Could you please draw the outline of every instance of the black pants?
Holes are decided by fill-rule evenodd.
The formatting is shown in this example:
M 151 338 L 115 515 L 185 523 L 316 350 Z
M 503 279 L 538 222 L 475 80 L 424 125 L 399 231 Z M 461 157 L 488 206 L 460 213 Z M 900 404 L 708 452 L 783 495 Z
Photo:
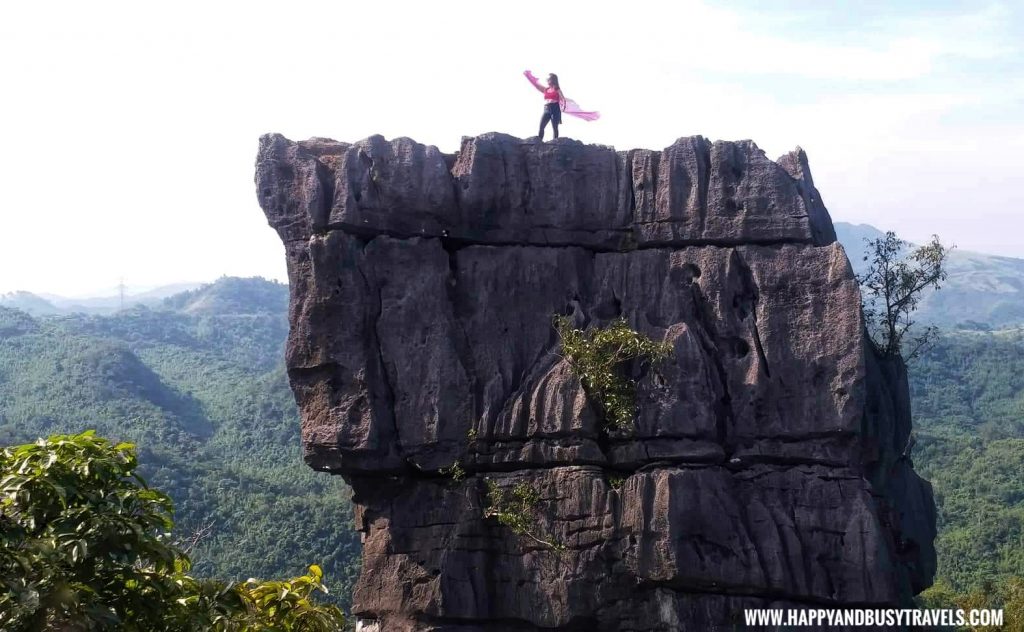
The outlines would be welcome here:
M 551 122 L 553 131 L 553 138 L 559 138 L 558 127 L 561 121 L 561 111 L 558 103 L 545 103 L 544 110 L 540 123 L 539 138 L 543 140 L 545 129 L 549 121 Z

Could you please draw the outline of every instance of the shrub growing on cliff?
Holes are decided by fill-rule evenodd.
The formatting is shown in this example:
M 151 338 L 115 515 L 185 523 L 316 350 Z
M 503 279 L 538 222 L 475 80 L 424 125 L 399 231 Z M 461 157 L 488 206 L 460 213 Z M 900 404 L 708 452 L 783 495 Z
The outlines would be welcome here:
M 343 619 L 338 608 L 314 603 L 311 593 L 324 590 L 320 568 L 312 566 L 308 575 L 287 581 L 230 583 L 195 579 L 187 574 L 191 564 L 187 555 L 170 542 L 173 508 L 168 495 L 148 487 L 136 473 L 137 463 L 134 447 L 126 442 L 114 445 L 89 431 L 78 435 L 53 437 L 30 444 L 5 448 L 0 455 L 0 628 L 13 631 L 62 630 L 192 631 L 205 630 L 223 632 L 267 630 L 325 632 L 343 629 Z
M 916 336 L 908 338 L 908 332 L 914 324 L 912 315 L 916 310 L 923 292 L 929 288 L 939 289 L 946 278 L 945 262 L 950 249 L 943 246 L 936 235 L 926 244 L 906 254 L 909 243 L 898 238 L 894 232 L 888 231 L 884 237 L 867 241 L 868 249 L 864 259 L 869 265 L 867 271 L 858 277 L 862 289 L 865 320 L 872 342 L 882 356 L 901 356 L 908 360 L 919 354 L 935 337 L 937 330 L 933 327 L 926 327 Z
M 440 475 L 449 477 L 456 482 L 460 482 L 466 478 L 466 471 L 457 460 L 452 465 L 438 469 Z
M 537 506 L 540 501 L 540 493 L 526 481 L 520 482 L 508 489 L 504 489 L 497 482 L 485 478 L 487 506 L 483 515 L 488 518 L 495 518 L 499 523 L 508 527 L 517 535 L 524 536 L 556 551 L 562 551 L 566 547 L 550 538 L 544 538 L 534 533 L 537 520 Z
M 669 356 L 672 346 L 667 343 L 658 343 L 630 329 L 627 322 L 621 318 L 614 321 L 607 327 L 582 330 L 574 328 L 571 318 L 564 316 L 556 316 L 554 323 L 560 337 L 564 354 L 589 395 L 596 403 L 609 429 L 624 429 L 633 423 L 636 412 L 635 382 L 624 375 L 623 368 L 626 361 L 642 358 L 650 362 L 657 362 Z

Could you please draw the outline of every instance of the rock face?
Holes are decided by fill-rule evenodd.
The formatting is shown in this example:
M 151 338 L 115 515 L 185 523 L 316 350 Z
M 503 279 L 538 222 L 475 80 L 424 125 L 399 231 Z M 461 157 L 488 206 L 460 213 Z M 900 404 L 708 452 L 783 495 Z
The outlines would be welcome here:
M 262 137 L 255 174 L 260 205 L 285 244 L 291 291 L 287 368 L 301 412 L 306 461 L 314 468 L 343 475 L 352 486 L 365 553 L 352 609 L 366 631 L 675 630 L 729 627 L 750 607 L 904 606 L 935 574 L 935 517 L 930 485 L 915 474 L 905 449 L 911 429 L 904 366 L 875 356 L 864 335 L 858 287 L 800 149 L 773 163 L 752 143 L 683 138 L 661 152 L 588 146 L 566 139 L 543 143 L 492 134 L 466 139 L 454 157 L 407 139 L 372 138 L 352 144 L 318 139 L 295 143 L 275 134 Z M 624 368 L 638 383 L 635 427 L 610 432 L 564 357 L 551 318 L 570 315 L 581 329 L 624 317 L 635 331 L 672 346 L 670 358 L 654 366 L 638 361 Z M 531 531 L 565 547 L 561 552 L 486 517 L 487 479 L 505 489 L 524 482 L 539 494 Z M 439 473 L 457 462 L 466 473 L 462 478 Z

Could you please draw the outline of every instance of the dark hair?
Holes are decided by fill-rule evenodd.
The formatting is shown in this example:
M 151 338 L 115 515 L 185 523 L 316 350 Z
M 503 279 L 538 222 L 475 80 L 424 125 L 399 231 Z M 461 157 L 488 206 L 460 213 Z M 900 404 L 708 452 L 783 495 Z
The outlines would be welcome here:
M 561 89 L 559 83 L 558 76 L 551 72 L 548 76 L 548 81 L 553 84 L 556 89 Z

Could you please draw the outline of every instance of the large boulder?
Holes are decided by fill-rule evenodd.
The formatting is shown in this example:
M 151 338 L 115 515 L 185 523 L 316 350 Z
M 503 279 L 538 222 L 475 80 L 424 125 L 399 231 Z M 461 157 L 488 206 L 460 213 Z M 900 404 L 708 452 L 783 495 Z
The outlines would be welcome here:
M 354 611 L 367 630 L 674 630 L 728 627 L 752 607 L 904 607 L 934 576 L 935 515 L 930 486 L 916 475 L 904 450 L 911 427 L 906 375 L 900 362 L 877 357 L 864 332 L 859 289 L 800 149 L 773 163 L 752 143 L 683 138 L 661 152 L 589 146 L 566 139 L 545 143 L 489 134 L 465 139 L 454 157 L 406 139 L 373 138 L 350 144 L 318 139 L 295 143 L 275 134 L 261 138 L 256 177 L 260 204 L 286 246 L 291 293 L 287 370 L 301 411 L 305 458 L 312 467 L 344 476 L 352 485 L 364 546 L 363 571 L 354 595 Z M 636 383 L 636 423 L 624 429 L 610 428 L 562 351 L 552 319 L 567 315 L 579 328 L 603 326 L 619 318 L 672 351 L 657 365 L 635 360 L 623 369 Z M 518 534 L 486 514 L 494 490 L 520 485 L 537 494 L 528 532 Z

